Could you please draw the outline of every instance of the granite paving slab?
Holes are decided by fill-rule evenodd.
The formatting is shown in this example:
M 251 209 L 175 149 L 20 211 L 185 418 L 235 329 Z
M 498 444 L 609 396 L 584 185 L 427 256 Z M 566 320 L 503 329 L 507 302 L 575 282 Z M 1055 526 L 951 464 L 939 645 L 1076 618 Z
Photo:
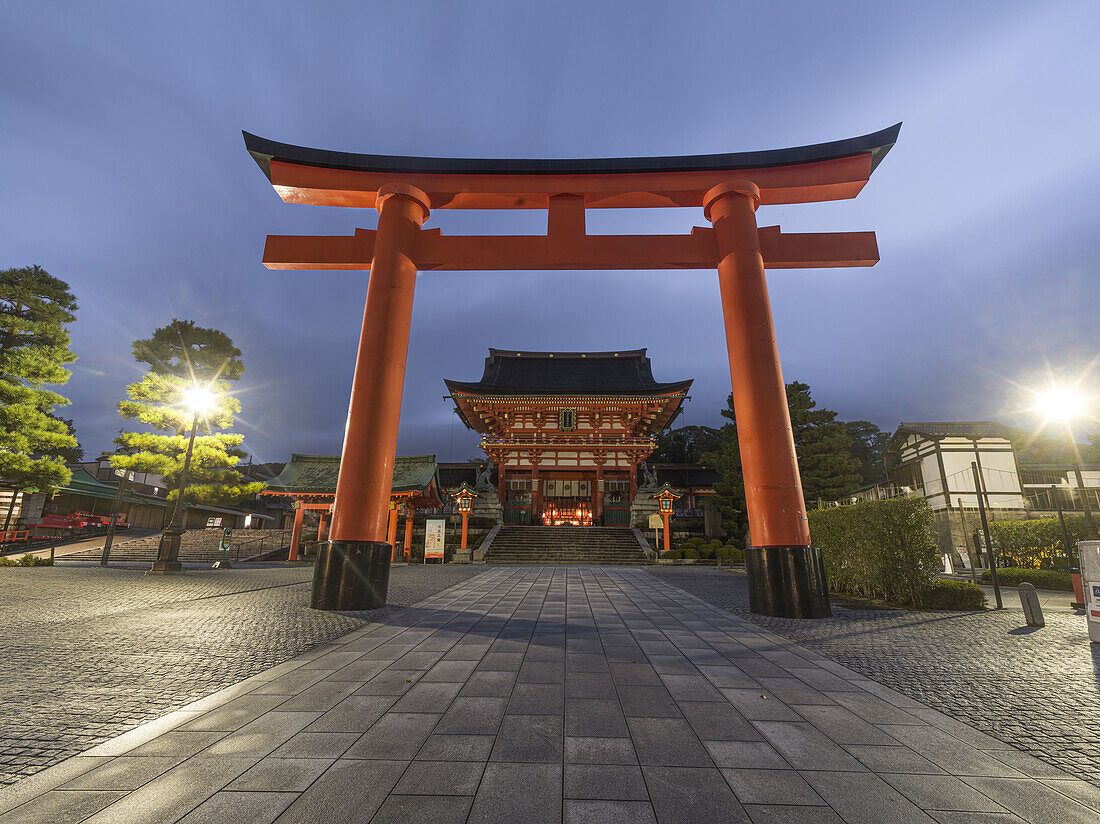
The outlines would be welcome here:
M 0 822 L 144 822 L 248 821 L 257 824 L 403 822 L 614 822 L 778 824 L 937 824 L 985 821 L 1086 822 L 1100 821 L 1100 795 L 1093 785 L 688 593 L 639 568 L 527 566 L 491 569 L 403 609 L 394 609 L 344 636 L 84 753 L 0 792 Z

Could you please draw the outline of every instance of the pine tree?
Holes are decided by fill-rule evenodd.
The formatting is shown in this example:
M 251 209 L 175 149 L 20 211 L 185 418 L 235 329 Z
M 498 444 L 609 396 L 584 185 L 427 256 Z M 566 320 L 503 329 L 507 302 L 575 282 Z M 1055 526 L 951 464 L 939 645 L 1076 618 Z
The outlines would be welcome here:
M 691 464 L 701 462 L 703 454 L 712 452 L 718 447 L 721 437 L 720 430 L 711 427 L 691 425 L 664 431 L 657 435 L 657 447 L 654 453 L 647 459 L 650 464 L 661 463 Z
M 851 421 L 843 424 L 847 431 L 852 442 L 849 451 L 858 463 L 861 485 L 875 484 L 886 479 L 883 462 L 883 454 L 891 435 L 883 431 L 876 425 L 868 421 Z
M 850 452 L 852 441 L 844 423 L 836 421 L 837 412 L 817 408 L 807 384 L 792 382 L 785 385 L 804 497 L 806 501 L 835 500 L 852 492 L 860 486 L 859 462 Z M 747 528 L 746 505 L 732 393 L 727 399 L 727 407 L 721 414 L 733 422 L 722 427 L 722 439 L 718 449 L 703 459 L 714 464 L 724 478 L 717 488 L 723 520 L 736 536 Z
M 196 326 L 193 321 L 174 319 L 169 325 L 156 329 L 150 338 L 133 342 L 133 353 L 136 360 L 149 366 L 148 372 L 141 380 L 127 387 L 127 399 L 118 404 L 119 415 L 165 433 L 125 432 L 114 439 L 121 451 L 110 458 L 113 468 L 160 474 L 170 490 L 169 497 L 175 499 L 193 419 L 185 404 L 186 393 L 197 385 L 216 395 L 215 405 L 199 417 L 185 498 L 193 502 L 209 504 L 230 504 L 254 497 L 266 486 L 262 483 L 248 482 L 234 468 L 246 453 L 239 448 L 244 436 L 220 431 L 230 427 L 241 410 L 240 403 L 229 391 L 244 372 L 240 351 L 223 331 Z
M 76 301 L 67 284 L 36 265 L 0 271 L 0 482 L 18 488 L 35 487 L 42 491 L 52 491 L 68 482 L 72 475 L 65 465 L 63 454 L 79 446 L 64 421 L 54 415 L 55 407 L 70 404 L 68 398 L 42 387 L 64 385 L 72 375 L 65 366 L 77 360 L 70 348 L 68 325 L 75 319 Z

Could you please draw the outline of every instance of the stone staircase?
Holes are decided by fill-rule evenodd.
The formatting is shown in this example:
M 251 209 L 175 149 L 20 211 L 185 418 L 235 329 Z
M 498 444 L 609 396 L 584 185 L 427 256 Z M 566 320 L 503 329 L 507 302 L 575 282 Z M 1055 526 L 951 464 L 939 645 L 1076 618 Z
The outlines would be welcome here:
M 631 529 L 624 527 L 519 526 L 504 525 L 493 541 L 485 559 L 487 563 L 502 564 L 583 564 L 636 565 L 645 564 L 647 559 Z
M 220 548 L 223 532 L 220 528 L 188 530 L 182 534 L 178 559 L 185 563 L 211 563 L 221 560 L 223 552 Z M 233 535 L 228 556 L 231 561 L 237 561 L 265 550 L 279 548 L 289 542 L 289 530 L 236 530 Z M 160 540 L 160 532 L 141 538 L 127 541 L 123 535 L 117 536 L 110 553 L 110 560 L 115 563 L 134 562 L 151 562 L 156 559 Z M 62 556 L 62 561 L 84 561 L 99 560 L 102 555 L 102 548 L 94 548 Z

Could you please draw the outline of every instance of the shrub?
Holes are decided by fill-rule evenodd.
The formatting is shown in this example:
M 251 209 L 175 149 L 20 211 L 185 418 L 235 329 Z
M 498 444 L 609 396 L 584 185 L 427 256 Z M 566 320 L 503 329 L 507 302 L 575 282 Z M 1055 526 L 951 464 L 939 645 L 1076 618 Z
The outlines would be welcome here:
M 710 546 L 704 546 L 697 549 L 698 554 L 700 559 L 709 560 L 715 558 L 715 548 Z
M 1061 526 L 1057 518 L 994 522 L 990 524 L 990 534 L 995 544 L 999 560 L 1011 568 L 1067 569 L 1073 564 L 1063 545 Z M 1085 538 L 1085 528 L 1083 516 L 1065 516 L 1066 528 L 1071 544 L 1070 553 L 1077 542 Z
M 930 609 L 959 610 L 980 610 L 985 608 L 986 601 L 984 592 L 981 588 L 969 581 L 958 581 L 937 579 L 927 583 L 923 593 L 923 605 Z
M 679 560 L 682 556 L 681 551 L 677 550 L 669 550 L 668 552 L 664 553 L 661 557 L 668 560 Z
M 1073 591 L 1071 574 L 1066 571 L 1037 569 L 1010 568 L 998 568 L 998 578 L 1000 583 L 1007 586 L 1017 586 L 1023 582 L 1027 582 L 1038 588 Z M 992 581 L 991 571 L 987 570 L 982 573 L 982 580 L 988 582 Z
M 681 542 L 681 548 L 697 548 L 703 544 L 703 539 L 696 537 L 686 539 Z
M 699 559 L 699 551 L 693 548 L 683 550 L 682 555 L 684 559 Z
M 715 548 L 723 546 L 723 542 L 719 539 L 716 538 L 709 541 L 709 545 Z
M 734 548 L 729 549 L 729 558 L 734 562 L 744 562 L 744 552 L 739 548 L 734 547 Z
M 731 549 L 728 547 L 721 547 L 716 550 L 716 557 L 725 562 L 729 560 L 731 556 Z
M 940 555 L 936 542 L 932 512 L 924 498 L 898 498 L 865 502 L 809 512 L 809 526 L 815 544 L 821 548 L 829 587 L 837 592 L 923 606 L 925 589 L 940 569 Z
M 55 564 L 52 559 L 48 557 L 37 557 L 29 553 L 24 555 L 18 560 L 9 556 L 0 556 L 0 566 L 20 566 L 24 567 L 37 566 L 51 566 Z

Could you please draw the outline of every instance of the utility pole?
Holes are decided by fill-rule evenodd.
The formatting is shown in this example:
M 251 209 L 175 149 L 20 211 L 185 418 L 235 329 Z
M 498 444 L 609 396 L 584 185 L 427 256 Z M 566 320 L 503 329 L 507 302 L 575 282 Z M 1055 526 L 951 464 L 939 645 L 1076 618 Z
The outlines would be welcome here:
M 114 470 L 115 474 L 119 475 L 118 486 L 106 537 L 100 563 L 103 566 L 107 566 L 112 545 L 115 534 L 121 504 L 124 492 L 124 488 L 125 481 L 129 480 L 132 474 L 125 470 Z
M 974 479 L 980 517 L 985 540 L 985 545 L 990 568 L 997 609 L 1003 609 L 1003 605 L 999 583 L 996 560 L 994 554 L 986 516 L 986 508 L 984 500 L 984 487 L 979 469 L 976 462 L 970 462 Z

